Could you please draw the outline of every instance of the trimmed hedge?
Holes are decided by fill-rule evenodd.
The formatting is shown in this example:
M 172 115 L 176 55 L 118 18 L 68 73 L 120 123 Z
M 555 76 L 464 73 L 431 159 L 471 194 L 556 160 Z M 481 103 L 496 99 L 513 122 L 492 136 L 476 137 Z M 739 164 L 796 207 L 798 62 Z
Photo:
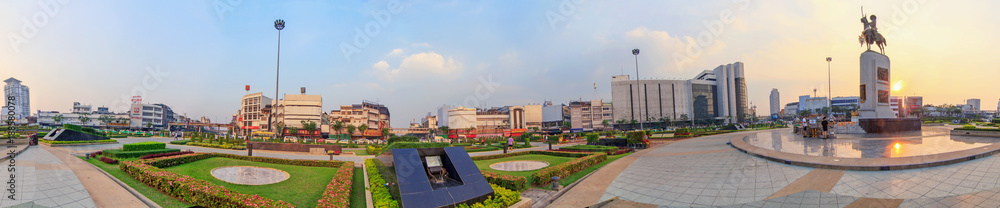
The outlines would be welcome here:
M 119 162 L 118 160 L 109 158 L 102 156 L 99 160 L 107 164 L 118 164 Z
M 151 165 L 146 164 L 149 160 L 124 161 L 119 167 L 122 171 L 143 183 L 189 203 L 206 207 L 295 207 L 291 204 L 280 200 L 274 200 L 265 198 L 255 195 L 244 194 L 229 190 L 222 186 L 188 176 L 175 173 L 161 169 Z M 193 155 L 189 155 L 171 156 L 174 157 L 185 157 Z M 196 156 L 207 155 L 209 154 L 194 154 Z M 174 158 L 167 157 L 169 160 Z
M 225 144 L 219 144 L 203 142 L 189 142 L 184 145 L 189 145 L 206 147 L 215 148 L 228 149 L 241 150 L 245 150 L 246 146 L 245 145 Z
M 607 154 L 603 153 L 597 153 L 553 166 L 541 169 L 531 175 L 533 184 L 538 185 L 550 184 L 552 176 L 557 176 L 561 178 L 564 178 L 572 174 L 589 167 L 602 162 L 607 158 Z
M 490 151 L 501 150 L 501 148 L 499 148 L 491 146 L 466 146 L 464 147 L 467 153 L 468 152 L 477 152 Z
M 589 144 L 594 144 L 598 143 L 599 139 L 599 134 L 595 133 L 589 133 L 591 134 L 586 134 L 586 139 Z
M 184 145 L 192 141 L 190 140 L 174 140 L 176 141 L 171 141 L 168 143 L 173 144 Z
M 393 199 L 389 191 L 385 186 L 386 183 L 375 164 L 374 159 L 365 159 L 365 165 L 367 170 L 371 194 L 373 203 L 376 208 L 396 208 L 400 207 L 399 202 Z
M 522 152 L 517 152 L 502 154 L 489 155 L 479 156 L 474 156 L 470 158 L 473 160 L 486 160 L 503 158 L 510 157 L 514 156 L 525 155 L 529 153 L 529 151 L 520 151 Z
M 594 152 L 602 152 L 613 151 L 619 149 L 618 147 L 607 146 L 593 145 L 574 145 L 576 146 L 563 147 L 559 149 L 572 150 L 576 150 Z
M 47 132 L 38 132 L 36 133 L 38 138 L 41 138 L 47 135 Z
M 181 151 L 179 152 L 173 152 L 165 153 L 151 154 L 140 157 L 139 159 L 149 159 L 163 157 L 179 155 L 195 153 L 192 151 Z
M 319 200 L 315 208 L 345 208 L 350 207 L 350 201 L 352 190 L 352 186 L 354 170 L 354 162 L 344 162 L 340 167 L 329 184 L 327 186 L 322 196 Z
M 496 173 L 488 171 L 481 171 L 486 180 L 491 184 L 495 184 L 508 189 L 519 191 L 526 189 L 526 183 L 527 179 L 522 176 L 515 176 Z
M 152 150 L 165 149 L 165 143 L 159 142 L 140 142 L 138 143 L 124 144 L 122 150 L 125 151 L 141 151 Z
M 177 149 L 159 149 L 155 150 L 135 151 L 124 151 L 121 149 L 110 149 L 102 151 L 108 156 L 121 159 L 122 158 L 132 158 L 141 157 L 146 155 L 163 153 L 178 152 L 181 150 Z
M 118 141 L 113 139 L 103 140 L 96 140 L 76 141 L 53 141 L 49 140 L 39 139 L 40 142 L 52 144 L 73 144 L 92 143 L 101 143 L 116 142 Z
M 456 207 L 463 208 L 469 208 L 490 207 L 488 208 L 497 207 L 508 207 L 519 202 L 520 200 L 520 192 L 506 189 L 502 187 L 495 184 L 490 184 L 494 191 L 494 195 L 490 197 L 486 200 L 482 202 L 476 203 L 471 205 L 465 204 L 461 204 Z
M 379 153 L 383 151 L 383 148 L 377 145 L 368 145 L 367 144 L 366 149 L 367 154 L 372 155 L 378 154 Z
M 438 142 L 397 142 L 389 145 L 383 148 L 382 151 L 377 154 L 372 155 L 377 155 L 383 152 L 388 151 L 392 149 L 396 149 L 419 148 L 431 148 L 450 147 L 451 145 L 450 143 Z

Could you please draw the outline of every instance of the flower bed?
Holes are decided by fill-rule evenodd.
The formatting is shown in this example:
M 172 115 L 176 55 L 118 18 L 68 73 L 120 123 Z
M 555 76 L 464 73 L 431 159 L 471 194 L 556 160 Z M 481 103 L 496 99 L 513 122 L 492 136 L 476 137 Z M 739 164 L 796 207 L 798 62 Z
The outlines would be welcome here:
M 372 199 L 373 203 L 376 208 L 393 208 L 400 207 L 399 202 L 393 199 L 387 187 L 385 187 L 386 183 L 375 164 L 374 159 L 365 159 L 365 165 L 367 170 L 370 188 L 371 189 Z
M 162 157 L 187 154 L 195 153 L 192 151 L 183 151 L 179 152 L 175 152 L 163 153 L 151 154 L 140 157 L 140 159 L 149 159 Z
M 492 172 L 486 171 L 481 171 L 487 182 L 491 184 L 495 184 L 505 188 L 518 191 L 526 189 L 526 183 L 527 179 L 522 176 L 515 176 L 500 174 Z
M 593 165 L 601 163 L 607 158 L 607 154 L 603 153 L 596 153 L 598 154 L 593 154 L 560 164 L 544 168 L 532 174 L 532 180 L 534 185 L 545 185 L 551 182 L 552 176 L 556 176 L 563 178 Z
M 490 151 L 501 150 L 501 148 L 494 147 L 490 146 L 466 146 L 464 147 L 467 153 L 468 152 L 477 152 Z
M 152 150 L 165 149 L 165 143 L 159 142 L 138 142 L 140 143 L 123 144 L 123 146 L 122 150 L 125 151 L 139 151 Z
M 326 188 L 321 199 L 318 201 L 317 208 L 345 208 L 350 206 L 350 196 L 352 187 L 354 168 L 354 162 L 344 162 L 340 167 L 336 174 Z
M 617 147 L 610 146 L 590 145 L 574 145 L 576 146 L 563 147 L 559 149 L 562 150 L 575 150 L 593 152 L 604 152 L 616 150 L 619 148 Z
M 346 187 L 350 188 L 351 179 L 353 168 L 345 168 L 348 166 L 353 167 L 353 164 L 339 161 L 328 161 L 294 160 L 274 158 L 256 157 L 215 153 L 191 153 L 180 155 L 168 156 L 152 159 L 144 159 L 122 162 L 119 167 L 122 171 L 143 183 L 186 202 L 205 207 L 294 207 L 294 205 L 283 201 L 264 198 L 257 195 L 245 194 L 229 190 L 224 187 L 202 180 L 164 170 L 162 168 L 173 166 L 213 157 L 222 157 L 256 162 L 319 167 L 342 167 L 328 186 L 328 190 L 320 200 L 318 207 L 346 207 L 348 202 L 341 206 L 339 201 L 326 202 L 326 199 L 342 199 L 347 202 L 346 197 L 328 193 L 331 186 L 337 188 L 343 187 L 345 185 L 332 183 L 346 183 Z M 343 169 L 351 169 L 344 173 Z
M 160 149 L 156 150 L 136 151 L 124 151 L 120 149 L 112 149 L 108 150 L 104 150 L 104 153 L 108 156 L 121 159 L 122 158 L 130 158 L 141 157 L 146 155 L 155 154 L 175 152 L 179 152 L 179 149 Z
M 519 202 L 520 200 L 520 192 L 504 188 L 495 184 L 490 184 L 494 191 L 494 196 L 489 197 L 488 199 L 482 202 L 476 203 L 471 205 L 465 204 L 461 204 L 456 207 L 463 208 L 467 208 L 474 207 L 472 208 L 487 207 L 491 208 L 494 207 L 508 207 Z
M 206 147 L 215 148 L 228 149 L 241 150 L 245 150 L 246 146 L 245 145 L 225 144 L 220 144 L 201 142 L 189 142 L 185 145 L 190 145 Z
M 119 162 L 118 160 L 109 158 L 103 156 L 99 158 L 99 160 L 107 164 L 118 164 Z

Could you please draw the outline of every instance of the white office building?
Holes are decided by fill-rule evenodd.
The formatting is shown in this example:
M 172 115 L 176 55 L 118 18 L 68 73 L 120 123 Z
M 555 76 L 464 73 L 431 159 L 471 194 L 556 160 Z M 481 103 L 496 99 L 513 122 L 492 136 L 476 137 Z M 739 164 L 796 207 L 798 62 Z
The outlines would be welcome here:
M 771 90 L 770 97 L 770 103 L 769 113 L 772 115 L 778 114 L 781 110 L 780 97 L 778 90 L 775 88 Z
M 616 122 L 630 123 L 634 120 L 642 123 L 657 122 L 662 118 L 667 118 L 673 121 L 679 121 L 691 119 L 698 120 L 724 120 L 728 123 L 742 122 L 748 120 L 749 112 L 743 63 L 737 62 L 731 64 L 721 65 L 712 70 L 706 70 L 689 80 L 630 80 L 628 75 L 612 76 L 612 91 L 613 115 Z
M 13 108 L 15 123 L 25 123 L 28 121 L 24 118 L 30 116 L 30 98 L 28 86 L 22 85 L 20 80 L 11 77 L 4 81 L 6 84 L 4 88 L 4 105 L 2 109 L 2 115 L 9 115 L 9 113 Z M 14 97 L 13 106 L 7 106 L 10 97 Z

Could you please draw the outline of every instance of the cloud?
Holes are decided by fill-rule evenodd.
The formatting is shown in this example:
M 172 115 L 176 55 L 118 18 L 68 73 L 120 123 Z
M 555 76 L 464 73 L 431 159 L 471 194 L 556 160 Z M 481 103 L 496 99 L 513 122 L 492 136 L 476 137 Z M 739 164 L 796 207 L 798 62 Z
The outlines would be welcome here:
M 381 78 L 387 81 L 418 80 L 430 77 L 436 77 L 451 80 L 456 78 L 463 72 L 462 63 L 456 62 L 452 56 L 446 57 L 434 52 L 411 54 L 402 60 L 398 68 L 394 68 L 386 61 L 380 61 L 372 65 L 375 74 Z
M 418 43 L 410 44 L 414 47 L 422 47 L 431 48 L 431 45 L 428 43 L 424 42 L 422 43 Z
M 400 55 L 404 53 L 404 50 L 402 49 L 394 49 L 388 54 L 386 55 L 389 56 Z

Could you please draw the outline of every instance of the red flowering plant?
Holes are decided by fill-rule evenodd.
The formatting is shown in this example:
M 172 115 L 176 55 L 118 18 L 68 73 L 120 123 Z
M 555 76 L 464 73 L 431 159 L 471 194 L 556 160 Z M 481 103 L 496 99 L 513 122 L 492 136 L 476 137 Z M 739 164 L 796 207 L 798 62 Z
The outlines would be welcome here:
M 332 180 L 327 186 L 323 194 L 322 198 L 318 201 L 317 208 L 345 208 L 350 206 L 350 194 L 352 190 L 352 183 L 354 171 L 354 162 L 344 162 Z

